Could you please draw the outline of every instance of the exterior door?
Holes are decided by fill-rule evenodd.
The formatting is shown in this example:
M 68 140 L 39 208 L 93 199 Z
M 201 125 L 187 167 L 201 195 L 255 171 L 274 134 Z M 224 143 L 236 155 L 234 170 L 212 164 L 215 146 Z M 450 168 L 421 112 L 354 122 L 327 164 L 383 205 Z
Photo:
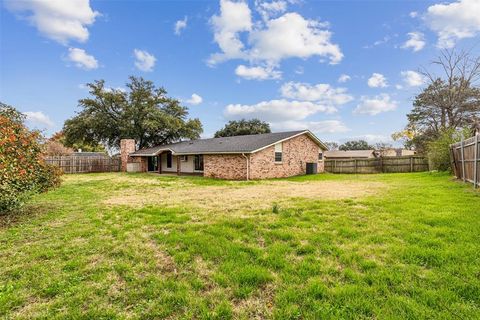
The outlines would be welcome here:
M 148 157 L 148 170 L 149 172 L 158 171 L 158 157 L 156 156 L 151 156 L 153 157 Z
M 202 171 L 204 170 L 203 155 L 195 155 L 194 162 L 194 169 L 197 171 Z

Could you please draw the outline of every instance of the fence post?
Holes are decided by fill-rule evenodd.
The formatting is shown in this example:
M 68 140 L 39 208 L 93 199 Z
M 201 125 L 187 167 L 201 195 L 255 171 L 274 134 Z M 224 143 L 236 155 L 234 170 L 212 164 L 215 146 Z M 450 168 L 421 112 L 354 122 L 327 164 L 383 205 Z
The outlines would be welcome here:
M 479 135 L 477 133 L 475 136 L 475 146 L 474 150 L 475 154 L 474 159 L 474 188 L 477 188 L 478 184 L 479 184 L 478 179 L 478 153 L 479 147 L 478 149 L 479 142 L 479 138 L 478 140 Z
M 465 172 L 465 167 L 464 150 L 464 139 L 462 134 L 461 143 L 461 154 L 462 172 L 462 179 L 464 183 L 466 181 Z
M 384 170 L 383 157 L 383 156 L 381 156 L 380 159 L 380 165 L 381 171 L 383 174 Z
M 410 159 L 410 172 L 413 172 L 413 156 L 411 156 Z
M 450 158 L 451 164 L 453 171 L 454 174 L 457 179 L 458 179 L 458 175 L 456 162 L 455 155 L 455 145 L 453 144 L 451 145 L 450 146 Z
M 357 174 L 357 159 L 355 159 L 354 162 L 354 173 Z

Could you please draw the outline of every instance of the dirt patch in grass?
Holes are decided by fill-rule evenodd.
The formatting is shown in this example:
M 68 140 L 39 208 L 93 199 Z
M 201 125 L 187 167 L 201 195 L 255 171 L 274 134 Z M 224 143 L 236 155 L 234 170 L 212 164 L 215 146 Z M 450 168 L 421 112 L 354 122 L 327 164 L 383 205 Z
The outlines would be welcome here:
M 348 182 L 328 181 L 308 182 L 271 181 L 252 185 L 206 186 L 201 187 L 185 185 L 180 188 L 170 188 L 150 186 L 147 191 L 134 185 L 132 188 L 116 192 L 102 202 L 109 206 L 124 206 L 139 207 L 147 205 L 159 205 L 168 207 L 191 206 L 212 211 L 227 211 L 241 209 L 265 209 L 271 207 L 272 203 L 286 201 L 292 198 L 299 198 L 325 200 L 347 199 L 358 198 L 374 195 L 385 189 L 386 185 L 380 182 Z
M 267 284 L 257 292 L 245 299 L 234 301 L 234 306 L 233 310 L 236 315 L 242 315 L 246 318 L 251 319 L 265 319 L 272 318 L 272 312 L 274 304 L 275 290 L 275 284 Z

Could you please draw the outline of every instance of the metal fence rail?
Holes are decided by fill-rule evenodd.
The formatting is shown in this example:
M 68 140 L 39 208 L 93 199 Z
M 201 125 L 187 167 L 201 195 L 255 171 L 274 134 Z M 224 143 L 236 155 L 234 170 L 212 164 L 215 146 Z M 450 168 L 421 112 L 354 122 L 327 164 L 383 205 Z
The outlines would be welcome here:
M 451 158 L 453 171 L 456 178 L 474 184 L 475 189 L 480 186 L 480 135 L 475 136 L 461 141 L 455 144 L 451 145 Z
M 325 171 L 332 173 L 355 173 L 359 174 L 378 173 L 390 173 L 413 172 L 429 171 L 429 167 L 427 158 L 420 156 L 403 156 L 401 157 L 385 157 L 366 159 L 347 159 L 337 160 L 329 159 L 325 160 Z
M 67 155 L 65 156 L 49 156 L 45 157 L 45 161 L 49 164 L 55 165 L 59 167 L 64 173 L 78 173 L 101 172 L 116 172 L 120 171 L 121 162 L 120 158 L 113 158 L 106 156 L 85 156 Z

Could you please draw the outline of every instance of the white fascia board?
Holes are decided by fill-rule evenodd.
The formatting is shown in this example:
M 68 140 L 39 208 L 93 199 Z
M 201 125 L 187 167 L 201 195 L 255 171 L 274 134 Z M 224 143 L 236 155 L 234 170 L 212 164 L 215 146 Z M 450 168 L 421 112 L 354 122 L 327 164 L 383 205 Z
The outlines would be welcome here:
M 134 153 L 129 154 L 129 156 L 136 157 L 143 157 L 152 156 L 156 156 L 160 153 L 164 151 L 169 151 L 173 153 L 171 154 L 175 154 L 176 153 L 172 150 L 168 148 L 164 148 L 166 149 L 159 149 L 156 153 L 148 154 L 132 154 Z

